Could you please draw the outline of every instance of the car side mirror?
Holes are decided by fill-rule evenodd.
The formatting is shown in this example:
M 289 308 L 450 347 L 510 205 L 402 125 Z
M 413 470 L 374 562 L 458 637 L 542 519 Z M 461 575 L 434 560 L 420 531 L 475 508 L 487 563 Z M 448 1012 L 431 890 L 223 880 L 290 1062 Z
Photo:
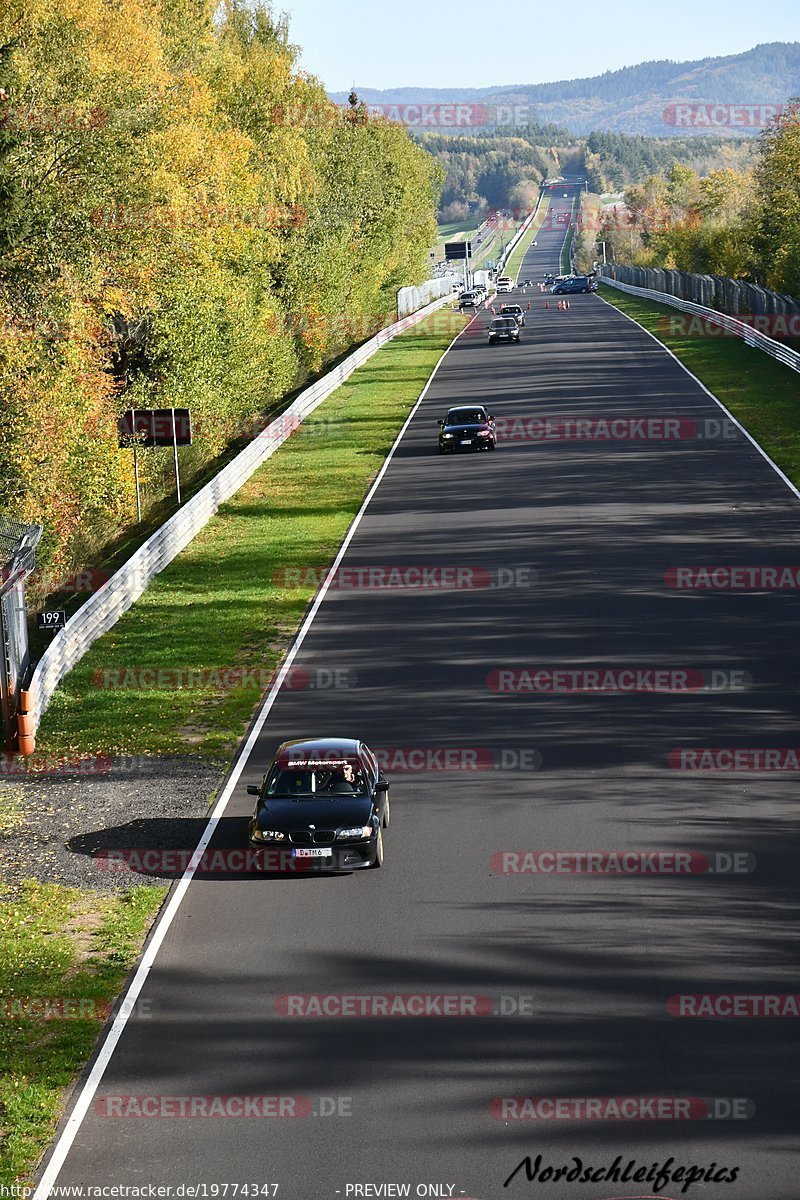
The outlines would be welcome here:
M 256 796 L 260 795 L 261 789 L 259 785 L 247 785 L 247 794 Z
M 441 427 L 445 426 L 444 425 L 444 420 L 442 419 L 438 419 L 437 421 L 437 425 Z
M 389 788 L 389 783 L 385 780 L 378 780 L 375 787 L 376 793 L 388 792 Z

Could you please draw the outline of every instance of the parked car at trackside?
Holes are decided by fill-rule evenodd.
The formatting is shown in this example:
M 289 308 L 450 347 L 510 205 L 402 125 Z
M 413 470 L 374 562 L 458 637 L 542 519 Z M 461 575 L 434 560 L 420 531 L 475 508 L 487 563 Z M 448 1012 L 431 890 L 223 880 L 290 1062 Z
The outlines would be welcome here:
M 565 279 L 558 280 L 551 286 L 550 291 L 553 295 L 585 293 L 596 291 L 598 286 L 596 279 L 590 276 L 577 276 Z

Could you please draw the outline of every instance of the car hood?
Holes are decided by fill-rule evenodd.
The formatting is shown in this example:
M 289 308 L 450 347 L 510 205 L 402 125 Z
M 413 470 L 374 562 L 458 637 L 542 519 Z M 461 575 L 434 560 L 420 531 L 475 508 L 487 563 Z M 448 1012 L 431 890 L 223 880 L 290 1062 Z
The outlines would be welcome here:
M 335 796 L 329 800 L 299 800 L 272 798 L 258 810 L 258 828 L 275 828 L 288 832 L 308 829 L 311 823 L 320 829 L 333 829 L 343 826 L 365 825 L 369 822 L 373 806 L 370 796 L 349 796 Z

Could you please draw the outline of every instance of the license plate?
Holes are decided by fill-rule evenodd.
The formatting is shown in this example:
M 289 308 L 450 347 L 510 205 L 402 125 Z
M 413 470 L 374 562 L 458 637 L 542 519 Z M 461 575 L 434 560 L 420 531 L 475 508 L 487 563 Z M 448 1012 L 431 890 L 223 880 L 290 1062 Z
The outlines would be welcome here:
M 472 443 L 472 439 L 462 439 L 460 442 L 461 445 L 471 445 Z
M 320 848 L 295 848 L 291 851 L 294 857 L 301 858 L 332 857 L 333 851 L 333 847 L 324 847 Z

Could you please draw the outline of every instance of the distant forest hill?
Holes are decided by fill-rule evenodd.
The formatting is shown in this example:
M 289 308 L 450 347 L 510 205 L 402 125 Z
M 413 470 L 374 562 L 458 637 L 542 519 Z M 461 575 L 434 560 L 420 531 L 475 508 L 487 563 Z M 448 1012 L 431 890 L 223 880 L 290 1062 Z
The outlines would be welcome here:
M 692 136 L 661 138 L 596 131 L 584 139 L 552 126 L 529 126 L 509 136 L 488 131 L 476 136 L 460 136 L 429 133 L 420 135 L 418 142 L 438 160 L 446 172 L 440 203 L 441 221 L 459 220 L 476 211 L 498 207 L 528 208 L 535 200 L 541 181 L 554 174 L 586 174 L 591 192 L 607 194 L 644 181 L 649 175 L 666 175 L 677 162 L 702 176 L 719 169 L 746 171 L 754 165 L 758 143 L 753 139 Z
M 762 44 L 740 54 L 686 62 L 652 61 L 588 78 L 550 83 L 507 85 L 484 88 L 398 88 L 379 90 L 356 86 L 356 93 L 369 106 L 380 106 L 382 110 L 412 105 L 411 111 L 387 114 L 425 132 L 474 132 L 504 127 L 551 123 L 568 128 L 573 134 L 586 135 L 595 130 L 660 137 L 712 134 L 746 136 L 758 134 L 774 110 L 800 94 L 800 42 Z M 335 102 L 346 103 L 347 93 L 330 93 Z M 459 105 L 461 112 L 441 107 Z

